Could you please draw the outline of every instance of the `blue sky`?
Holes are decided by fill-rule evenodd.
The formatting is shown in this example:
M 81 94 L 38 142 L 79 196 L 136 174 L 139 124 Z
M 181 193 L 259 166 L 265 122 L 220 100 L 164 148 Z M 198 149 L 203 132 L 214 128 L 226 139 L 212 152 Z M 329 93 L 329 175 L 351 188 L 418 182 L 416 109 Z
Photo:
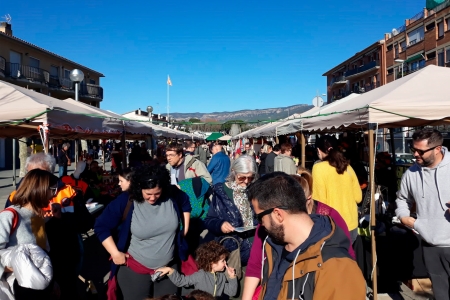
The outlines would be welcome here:
M 13 19 L 12 23 L 14 35 L 105 74 L 100 84 L 104 89 L 104 99 L 100 107 L 120 113 L 152 105 L 157 113 L 166 113 L 167 85 L 167 74 L 170 74 L 173 85 L 170 89 L 170 112 L 206 112 L 277 107 L 305 103 L 310 104 L 317 91 L 326 93 L 326 81 L 322 74 L 350 56 L 384 37 L 385 33 L 404 24 L 404 20 L 420 12 L 425 5 L 426 0 L 332 1 L 268 1 L 264 0 L 254 1 L 152 1 L 111 1 L 102 0 L 80 1 L 3 1 L 0 7 L 0 16 L 9 13 Z

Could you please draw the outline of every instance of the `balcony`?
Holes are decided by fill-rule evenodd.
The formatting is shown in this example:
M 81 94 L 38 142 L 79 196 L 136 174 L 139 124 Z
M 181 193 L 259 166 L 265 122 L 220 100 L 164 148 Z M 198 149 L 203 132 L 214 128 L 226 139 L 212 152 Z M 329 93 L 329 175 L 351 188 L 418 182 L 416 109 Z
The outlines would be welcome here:
M 6 68 L 5 69 L 5 75 L 12 78 L 17 79 L 26 79 L 33 82 L 40 82 L 44 84 L 49 82 L 50 78 L 50 75 L 48 71 L 38 68 L 20 64 L 16 63 L 12 63 L 8 62 L 9 63 L 5 63 Z
M 57 76 L 52 75 L 49 80 L 48 85 L 52 90 L 57 91 L 64 93 L 69 93 L 68 97 L 69 96 L 74 97 L 70 94 L 74 94 L 74 83 L 70 79 L 66 78 L 61 78 Z M 79 90 L 80 97 L 103 99 L 103 88 L 97 85 L 81 83 Z
M 92 98 L 96 98 L 103 99 L 103 88 L 97 85 L 91 84 L 81 84 L 80 89 L 80 95 L 83 96 Z
M 372 61 L 372 62 L 354 69 L 345 72 L 345 76 L 347 79 L 362 75 L 379 68 L 379 61 Z
M 5 57 L 4 59 L 1 55 L 0 58 L 0 76 L 1 74 L 4 78 L 6 71 L 6 62 Z
M 330 87 L 332 88 L 338 85 L 345 84 L 347 83 L 347 81 L 345 77 L 345 76 L 341 75 L 343 76 L 338 76 L 331 79 L 330 83 Z

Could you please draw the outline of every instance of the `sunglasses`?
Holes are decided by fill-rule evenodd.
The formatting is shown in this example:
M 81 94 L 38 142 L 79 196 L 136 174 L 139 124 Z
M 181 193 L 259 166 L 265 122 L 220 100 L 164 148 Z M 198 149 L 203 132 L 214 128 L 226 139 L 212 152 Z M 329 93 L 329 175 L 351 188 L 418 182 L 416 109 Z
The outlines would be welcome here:
M 255 175 L 247 176 L 243 176 L 237 175 L 236 178 L 237 176 L 237 180 L 242 182 L 246 180 L 246 179 L 250 182 L 251 182 L 255 179 Z
M 435 146 L 426 150 L 422 150 L 414 148 L 415 147 L 410 147 L 410 150 L 413 155 L 416 151 L 420 156 L 423 156 L 425 153 L 430 151 L 436 148 L 441 146 L 442 145 L 439 145 Z
M 265 210 L 262 212 L 258 214 L 256 214 L 256 217 L 259 223 L 261 224 L 262 222 L 262 218 L 266 215 L 271 214 L 274 210 L 274 209 L 278 208 L 279 209 L 288 210 L 288 208 L 284 206 L 279 206 Z

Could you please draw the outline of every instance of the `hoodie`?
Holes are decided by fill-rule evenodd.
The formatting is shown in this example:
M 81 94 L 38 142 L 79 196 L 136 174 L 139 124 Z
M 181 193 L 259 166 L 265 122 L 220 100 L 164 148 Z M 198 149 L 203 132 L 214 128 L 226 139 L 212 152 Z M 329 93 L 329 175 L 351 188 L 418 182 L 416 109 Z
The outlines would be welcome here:
M 422 237 L 426 242 L 434 246 L 441 247 L 450 247 L 450 236 L 448 233 L 450 230 L 450 216 L 448 210 L 449 207 L 447 203 L 450 202 L 450 186 L 448 183 L 450 176 L 450 155 L 446 147 L 442 147 L 443 159 L 440 164 L 433 168 L 423 167 L 416 163 L 405 172 L 402 178 L 400 191 L 397 194 L 396 204 L 397 204 L 396 214 L 398 218 L 406 217 L 410 217 L 410 209 L 415 202 L 416 205 L 417 219 L 414 224 L 414 228 Z
M 274 158 L 274 170 L 275 172 L 280 171 L 278 172 L 283 172 L 290 175 L 295 175 L 297 172 L 297 168 L 292 158 L 284 154 L 280 154 Z
M 314 224 L 309 236 L 297 249 L 290 253 L 283 255 L 284 246 L 275 244 L 269 237 L 264 244 L 264 251 L 267 258 L 264 262 L 262 281 L 262 289 L 258 300 L 315 299 L 338 299 L 355 300 L 364 299 L 366 294 L 365 283 L 362 273 L 355 261 L 348 255 L 349 239 L 342 230 L 336 226 L 333 220 L 329 216 L 311 215 Z

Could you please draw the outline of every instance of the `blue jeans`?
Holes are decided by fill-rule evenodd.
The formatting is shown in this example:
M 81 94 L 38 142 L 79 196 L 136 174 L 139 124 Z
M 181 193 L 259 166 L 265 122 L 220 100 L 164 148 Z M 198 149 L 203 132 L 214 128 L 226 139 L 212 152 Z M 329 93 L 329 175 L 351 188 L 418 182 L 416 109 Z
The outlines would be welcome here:
M 61 178 L 62 176 L 66 176 L 67 174 L 67 165 L 63 165 L 65 166 L 59 166 L 59 177 Z

